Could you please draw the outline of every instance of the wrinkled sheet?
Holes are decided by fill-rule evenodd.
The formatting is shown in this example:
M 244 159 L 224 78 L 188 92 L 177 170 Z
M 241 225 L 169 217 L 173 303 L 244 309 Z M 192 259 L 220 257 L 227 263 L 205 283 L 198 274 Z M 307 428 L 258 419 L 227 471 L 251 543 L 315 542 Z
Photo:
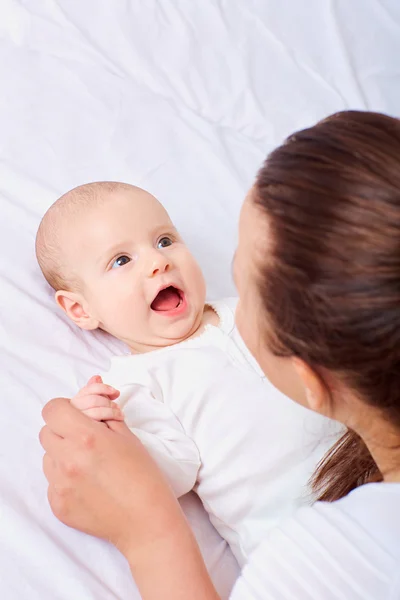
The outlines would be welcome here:
M 38 442 L 42 406 L 53 395 L 72 395 L 87 377 L 106 367 L 109 354 L 118 350 L 118 344 L 99 334 L 87 334 L 72 327 L 55 308 L 51 292 L 42 280 L 34 259 L 34 236 L 42 213 L 61 193 L 78 184 L 94 180 L 122 180 L 146 187 L 163 201 L 203 267 L 211 298 L 234 293 L 230 272 L 240 205 L 266 152 L 294 130 L 343 108 L 371 109 L 400 115 L 400 3 L 396 0 L 245 0 L 84 0 L 0 0 L 0 286 L 1 413 L 0 428 L 0 583 L 2 600 L 103 600 L 139 598 L 124 560 L 110 545 L 66 528 L 52 516 L 46 500 L 46 483 L 41 472 L 42 452 Z M 222 596 L 226 598 L 237 571 L 224 543 L 212 529 L 199 503 L 191 496 L 183 501 Z

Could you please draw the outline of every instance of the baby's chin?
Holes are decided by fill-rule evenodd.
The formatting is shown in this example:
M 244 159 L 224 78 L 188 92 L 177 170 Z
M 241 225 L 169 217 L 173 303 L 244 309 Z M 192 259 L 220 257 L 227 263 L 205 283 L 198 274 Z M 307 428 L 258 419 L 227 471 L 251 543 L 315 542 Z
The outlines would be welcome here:
M 145 334 L 140 336 L 130 336 L 130 340 L 124 340 L 132 353 L 144 353 L 164 348 L 181 343 L 200 334 L 202 330 L 202 319 L 203 311 L 199 311 L 196 315 L 181 320 L 168 322 L 167 318 L 165 318 L 166 323 L 161 322 L 157 328 L 153 324 L 152 331 L 149 331 L 148 335 Z

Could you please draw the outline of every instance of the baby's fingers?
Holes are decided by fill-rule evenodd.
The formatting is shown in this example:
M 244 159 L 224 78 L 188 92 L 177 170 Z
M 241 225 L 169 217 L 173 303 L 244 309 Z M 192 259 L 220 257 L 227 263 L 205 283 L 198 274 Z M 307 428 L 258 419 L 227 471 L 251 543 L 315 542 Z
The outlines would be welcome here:
M 99 375 L 93 375 L 88 381 L 87 385 L 94 383 L 102 383 L 102 377 Z
M 99 395 L 91 395 L 81 396 L 77 395 L 71 400 L 71 404 L 77 408 L 83 411 L 93 408 L 108 407 L 114 406 L 114 404 L 107 396 Z
M 124 421 L 124 416 L 121 410 L 118 405 L 114 404 L 107 407 L 101 406 L 103 407 L 90 408 L 82 411 L 83 413 L 92 419 L 98 421 L 116 420 L 120 421 Z
M 80 397 L 90 395 L 102 395 L 107 396 L 110 400 L 114 400 L 120 396 L 120 392 L 111 386 L 103 383 L 91 383 L 93 384 L 88 384 L 79 391 L 76 397 Z

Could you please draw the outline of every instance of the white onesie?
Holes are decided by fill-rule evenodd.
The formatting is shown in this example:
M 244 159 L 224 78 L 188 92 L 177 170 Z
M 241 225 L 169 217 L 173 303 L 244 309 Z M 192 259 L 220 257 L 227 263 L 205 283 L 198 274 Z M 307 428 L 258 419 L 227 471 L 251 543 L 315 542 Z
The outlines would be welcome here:
M 128 426 L 147 448 L 168 478 L 177 498 L 195 488 L 216 529 L 230 545 L 240 565 L 245 563 L 249 554 L 260 542 L 268 529 L 309 499 L 305 495 L 307 481 L 321 455 L 332 442 L 332 428 L 330 422 L 293 403 L 270 384 L 244 344 L 235 325 L 234 316 L 237 299 L 209 303 L 220 317 L 219 327 L 207 325 L 204 332 L 195 338 L 145 354 L 113 357 L 110 371 L 103 376 L 104 381 L 122 391 L 119 402 L 123 409 Z M 325 435 L 325 443 L 319 443 Z

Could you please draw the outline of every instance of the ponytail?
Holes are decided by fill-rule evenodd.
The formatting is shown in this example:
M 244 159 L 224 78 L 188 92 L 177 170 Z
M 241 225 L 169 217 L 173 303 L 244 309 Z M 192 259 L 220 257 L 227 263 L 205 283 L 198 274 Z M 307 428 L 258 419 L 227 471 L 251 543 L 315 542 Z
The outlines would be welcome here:
M 382 476 L 366 445 L 358 434 L 349 429 L 334 445 L 319 463 L 310 481 L 312 491 L 318 500 L 333 502 L 345 496 L 354 489 L 366 483 L 382 481 Z

